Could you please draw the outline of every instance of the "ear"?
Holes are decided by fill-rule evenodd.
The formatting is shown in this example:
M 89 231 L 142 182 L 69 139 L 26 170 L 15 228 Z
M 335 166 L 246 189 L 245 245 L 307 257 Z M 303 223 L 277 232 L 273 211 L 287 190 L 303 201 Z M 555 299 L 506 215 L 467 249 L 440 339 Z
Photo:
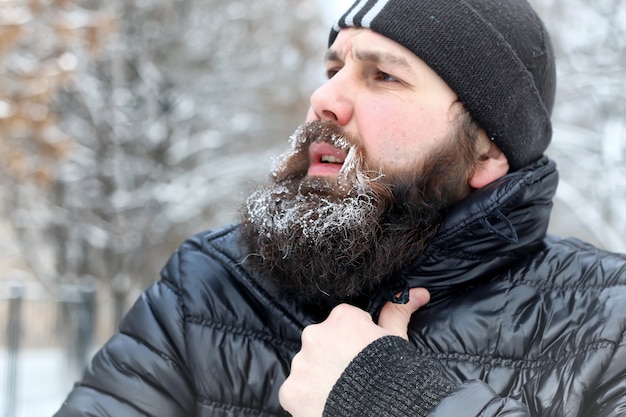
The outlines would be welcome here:
M 488 147 L 486 151 L 482 153 L 481 160 L 470 177 L 469 180 L 469 185 L 475 189 L 478 189 L 507 174 L 509 170 L 509 166 L 508 159 L 495 143 L 487 138 L 485 134 L 484 139 L 486 140 L 485 147 Z

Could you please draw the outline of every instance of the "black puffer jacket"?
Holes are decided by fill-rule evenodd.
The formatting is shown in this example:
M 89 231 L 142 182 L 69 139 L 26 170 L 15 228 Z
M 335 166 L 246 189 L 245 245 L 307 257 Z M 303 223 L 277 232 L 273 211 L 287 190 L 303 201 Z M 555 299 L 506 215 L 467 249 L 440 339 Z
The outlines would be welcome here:
M 626 257 L 603 252 L 578 241 L 544 238 L 557 178 L 554 164 L 545 158 L 530 167 L 514 173 L 477 192 L 453 209 L 427 253 L 398 279 L 398 285 L 423 286 L 431 290 L 432 302 L 414 315 L 408 335 L 420 353 L 441 362 L 460 387 L 433 410 L 433 416 L 622 416 L 626 415 Z M 162 279 L 146 291 L 121 323 L 120 331 L 103 347 L 56 416 L 285 416 L 278 403 L 278 389 L 289 372 L 290 360 L 299 349 L 301 328 L 323 318 L 321 313 L 276 297 L 261 278 L 249 274 L 241 264 L 246 255 L 236 244 L 237 226 L 195 236 L 182 245 L 163 270 Z M 388 293 L 383 290 L 369 305 L 374 316 Z

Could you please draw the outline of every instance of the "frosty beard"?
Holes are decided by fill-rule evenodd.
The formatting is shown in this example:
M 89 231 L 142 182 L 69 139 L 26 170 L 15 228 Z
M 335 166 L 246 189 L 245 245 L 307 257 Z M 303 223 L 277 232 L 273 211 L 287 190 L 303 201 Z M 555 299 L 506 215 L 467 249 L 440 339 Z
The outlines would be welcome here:
M 248 263 L 263 274 L 282 295 L 302 302 L 332 304 L 370 294 L 421 255 L 438 228 L 447 208 L 462 197 L 468 169 L 459 151 L 457 141 L 443 140 L 447 145 L 430 154 L 421 166 L 411 171 L 390 174 L 368 169 L 363 153 L 355 142 L 332 123 L 312 122 L 301 126 L 292 137 L 292 149 L 278 160 L 272 174 L 273 183 L 254 191 L 243 208 L 242 241 L 249 251 Z M 308 146 L 315 141 L 326 142 L 348 154 L 337 178 L 307 177 L 309 163 Z

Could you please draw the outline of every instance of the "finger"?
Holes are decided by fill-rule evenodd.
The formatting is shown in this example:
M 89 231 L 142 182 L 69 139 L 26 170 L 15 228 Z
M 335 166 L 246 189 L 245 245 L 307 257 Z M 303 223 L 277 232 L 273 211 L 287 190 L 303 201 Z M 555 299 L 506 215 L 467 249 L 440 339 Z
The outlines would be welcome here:
M 284 382 L 279 389 L 279 402 L 282 407 L 292 415 L 293 415 L 298 408 L 298 400 L 302 398 L 302 393 L 298 392 L 298 382 L 294 380 L 295 378 L 290 375 Z
M 281 386 L 279 390 L 279 402 L 284 409 L 292 413 L 296 408 L 296 400 L 302 396 L 298 392 L 298 387 L 297 376 L 295 376 L 301 367 L 303 367 L 305 360 L 302 351 L 299 351 L 292 359 L 290 375 L 286 379 Z
M 408 339 L 407 330 L 411 315 L 421 307 L 429 302 L 430 296 L 428 290 L 421 288 L 412 288 L 409 293 L 409 302 L 405 304 L 396 304 L 392 302 L 387 302 L 383 307 L 380 314 L 378 325 L 394 335 Z

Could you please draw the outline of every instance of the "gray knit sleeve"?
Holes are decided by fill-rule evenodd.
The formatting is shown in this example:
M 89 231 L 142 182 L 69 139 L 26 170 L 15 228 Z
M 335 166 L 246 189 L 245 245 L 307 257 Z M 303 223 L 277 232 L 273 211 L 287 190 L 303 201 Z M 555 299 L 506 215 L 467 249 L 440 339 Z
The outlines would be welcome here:
M 334 386 L 325 405 L 323 416 L 327 417 L 348 416 L 405 417 L 419 417 L 426 416 L 445 397 L 454 391 L 457 386 L 445 373 L 440 364 L 432 360 L 420 357 L 415 349 L 405 340 L 399 337 L 387 336 L 377 340 L 364 349 L 349 365 Z

